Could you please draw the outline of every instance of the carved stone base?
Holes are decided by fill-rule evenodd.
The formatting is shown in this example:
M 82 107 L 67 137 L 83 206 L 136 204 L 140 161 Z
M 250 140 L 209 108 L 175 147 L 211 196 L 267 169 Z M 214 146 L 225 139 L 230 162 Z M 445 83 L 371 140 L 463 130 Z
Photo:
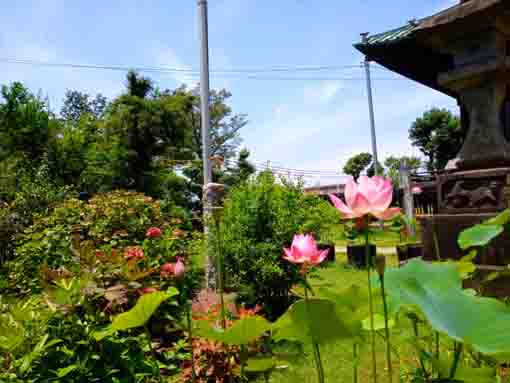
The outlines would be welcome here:
M 509 207 L 510 181 L 510 167 L 492 169 L 463 171 L 459 171 L 438 176 L 437 189 L 439 205 L 438 207 L 441 214 L 473 214 L 498 212 Z

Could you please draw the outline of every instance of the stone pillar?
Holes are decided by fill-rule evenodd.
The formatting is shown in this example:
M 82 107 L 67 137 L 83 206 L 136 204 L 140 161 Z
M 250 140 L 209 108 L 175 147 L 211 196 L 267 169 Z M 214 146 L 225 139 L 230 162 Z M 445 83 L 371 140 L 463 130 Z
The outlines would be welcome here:
M 500 116 L 503 105 L 505 92 L 505 88 L 504 84 L 499 85 L 493 82 L 489 82 L 482 86 L 464 89 L 460 91 L 460 100 L 469 112 L 469 127 L 465 141 L 461 150 L 458 156 L 460 162 L 457 164 L 459 168 L 468 169 L 486 168 L 509 165 L 510 161 L 510 144 L 506 139 L 504 133 L 504 128 Z

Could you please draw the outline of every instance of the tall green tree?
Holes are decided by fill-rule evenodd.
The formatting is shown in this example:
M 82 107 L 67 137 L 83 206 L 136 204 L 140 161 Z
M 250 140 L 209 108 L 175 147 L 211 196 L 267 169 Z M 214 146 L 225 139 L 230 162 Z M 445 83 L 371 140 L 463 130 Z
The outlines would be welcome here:
M 242 141 L 240 134 L 241 129 L 246 126 L 248 122 L 246 114 L 238 114 L 234 113 L 229 103 L 232 94 L 223 88 L 222 90 L 211 90 L 210 101 L 210 113 L 211 117 L 210 132 L 210 144 L 209 151 L 211 156 L 220 156 L 226 159 L 234 158 Z M 197 158 L 202 158 L 201 114 L 200 103 L 200 95 L 198 87 L 190 90 L 185 87 L 181 87 L 174 91 L 173 94 L 187 97 L 188 114 L 189 122 L 192 128 L 192 144 L 193 150 Z
M 431 171 L 443 170 L 448 161 L 455 158 L 460 150 L 465 138 L 466 132 L 462 129 L 459 117 L 453 115 L 449 110 L 434 108 L 425 113 L 413 123 L 409 131 L 409 136 L 413 145 L 417 147 L 428 159 L 426 166 Z
M 389 178 L 391 178 L 394 185 L 398 186 L 400 182 L 399 171 L 402 162 L 405 160 L 412 174 L 420 169 L 422 165 L 422 161 L 419 157 L 411 156 L 403 156 L 399 157 L 395 156 L 391 156 L 386 158 L 384 164 L 387 169 L 386 173 Z
M 364 152 L 356 155 L 348 159 L 343 168 L 343 173 L 350 175 L 355 179 L 359 178 L 359 177 L 363 171 L 367 170 L 372 163 L 372 154 Z
M 0 159 L 13 155 L 19 155 L 24 157 L 29 160 L 38 160 L 42 158 L 46 150 L 50 135 L 51 130 L 48 110 L 46 108 L 45 102 L 40 98 L 35 96 L 25 87 L 19 82 L 15 82 L 9 86 L 4 85 L 1 90 L 0 107 Z
M 104 114 L 107 106 L 107 99 L 103 95 L 99 93 L 92 99 L 89 94 L 75 90 L 67 90 L 64 99 L 63 105 L 60 112 L 61 117 L 66 121 L 74 124 L 78 123 L 80 119 L 86 116 L 91 116 L 97 119 L 101 118 Z
M 244 148 L 238 153 L 237 159 L 228 163 L 221 180 L 224 184 L 231 187 L 241 184 L 245 182 L 255 173 L 256 169 L 254 165 L 249 161 L 250 151 Z
M 171 151 L 181 147 L 191 147 L 191 133 L 181 99 L 165 94 L 154 94 L 154 88 L 151 80 L 134 72 L 130 72 L 127 77 L 127 92 L 112 102 L 105 123 L 106 134 L 112 134 L 117 137 L 127 150 L 128 156 L 128 172 L 133 179 L 129 186 L 139 191 L 145 192 L 146 177 L 150 177 L 153 166 L 153 161 L 169 156 Z

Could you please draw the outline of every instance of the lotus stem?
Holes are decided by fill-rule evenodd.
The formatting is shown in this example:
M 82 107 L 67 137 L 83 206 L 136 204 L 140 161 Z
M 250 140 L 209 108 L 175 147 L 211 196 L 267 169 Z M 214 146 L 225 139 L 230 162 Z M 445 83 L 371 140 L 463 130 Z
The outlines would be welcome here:
M 417 340 L 419 338 L 419 334 L 418 323 L 417 319 L 414 317 L 410 317 L 410 319 L 412 323 L 414 334 Z M 419 358 L 420 366 L 424 375 L 426 376 L 430 375 L 427 372 L 423 358 L 420 352 Z
M 435 224 L 433 224 L 432 229 L 433 240 L 434 244 L 436 259 L 439 262 L 441 262 L 441 258 L 440 251 L 439 242 L 436 230 L 436 228 Z
M 316 341 L 312 330 L 311 334 L 312 340 L 312 345 L 315 364 L 319 383 L 324 383 L 324 371 L 323 369 L 319 346 Z M 304 275 L 305 287 L 304 285 L 305 292 L 304 290 L 305 296 L 305 305 L 309 321 L 311 321 L 311 317 L 309 303 L 308 293 L 308 289 L 307 272 L 305 272 Z
M 372 264 L 371 259 L 369 237 L 369 216 L 365 217 L 366 221 L 365 236 L 365 253 L 367 273 L 367 277 L 369 297 L 369 312 L 370 320 L 371 340 L 372 368 L 373 382 L 377 383 L 377 372 L 375 342 L 376 344 L 375 337 L 374 314 L 373 303 L 373 298 L 371 282 L 371 268 Z
M 438 331 L 435 331 L 435 353 L 436 361 L 439 361 L 440 351 L 439 352 L 440 344 L 440 336 Z M 440 378 L 440 372 L 438 368 L 438 378 Z
M 353 369 L 353 383 L 358 383 L 358 345 L 357 343 L 353 343 L 353 362 L 354 360 Z
M 388 308 L 385 290 L 384 273 L 379 274 L 380 279 L 382 296 L 384 313 L 385 330 L 386 342 L 386 354 L 388 374 L 389 379 L 389 383 L 392 383 L 393 379 L 392 367 L 391 356 L 391 349 L 390 334 L 388 320 Z
M 449 380 L 453 380 L 457 371 L 458 366 L 463 348 L 463 344 L 461 343 L 455 342 L 454 345 L 454 358 L 450 372 Z

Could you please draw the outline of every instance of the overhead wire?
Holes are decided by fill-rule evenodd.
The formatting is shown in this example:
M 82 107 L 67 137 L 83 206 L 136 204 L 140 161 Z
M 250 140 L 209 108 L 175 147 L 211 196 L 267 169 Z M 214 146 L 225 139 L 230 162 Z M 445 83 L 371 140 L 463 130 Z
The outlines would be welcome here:
M 273 81 L 364 81 L 364 77 L 353 77 L 347 76 L 337 77 L 333 76 L 323 77 L 300 77 L 262 76 L 259 74 L 268 73 L 305 73 L 309 74 L 326 73 L 331 74 L 340 70 L 362 68 L 362 65 L 328 65 L 324 66 L 307 66 L 285 67 L 246 68 L 232 69 L 212 69 L 211 74 L 216 78 L 239 79 Z M 126 72 L 132 70 L 148 73 L 171 74 L 180 74 L 192 77 L 196 77 L 200 75 L 198 71 L 190 68 L 181 68 L 161 66 L 157 67 L 147 66 L 97 65 L 99 64 L 65 63 L 53 62 L 30 59 L 24 59 L 0 57 L 0 63 L 26 65 L 42 67 L 57 68 L 83 69 L 90 70 L 105 70 Z M 402 80 L 398 78 L 372 78 L 376 80 L 389 81 Z

